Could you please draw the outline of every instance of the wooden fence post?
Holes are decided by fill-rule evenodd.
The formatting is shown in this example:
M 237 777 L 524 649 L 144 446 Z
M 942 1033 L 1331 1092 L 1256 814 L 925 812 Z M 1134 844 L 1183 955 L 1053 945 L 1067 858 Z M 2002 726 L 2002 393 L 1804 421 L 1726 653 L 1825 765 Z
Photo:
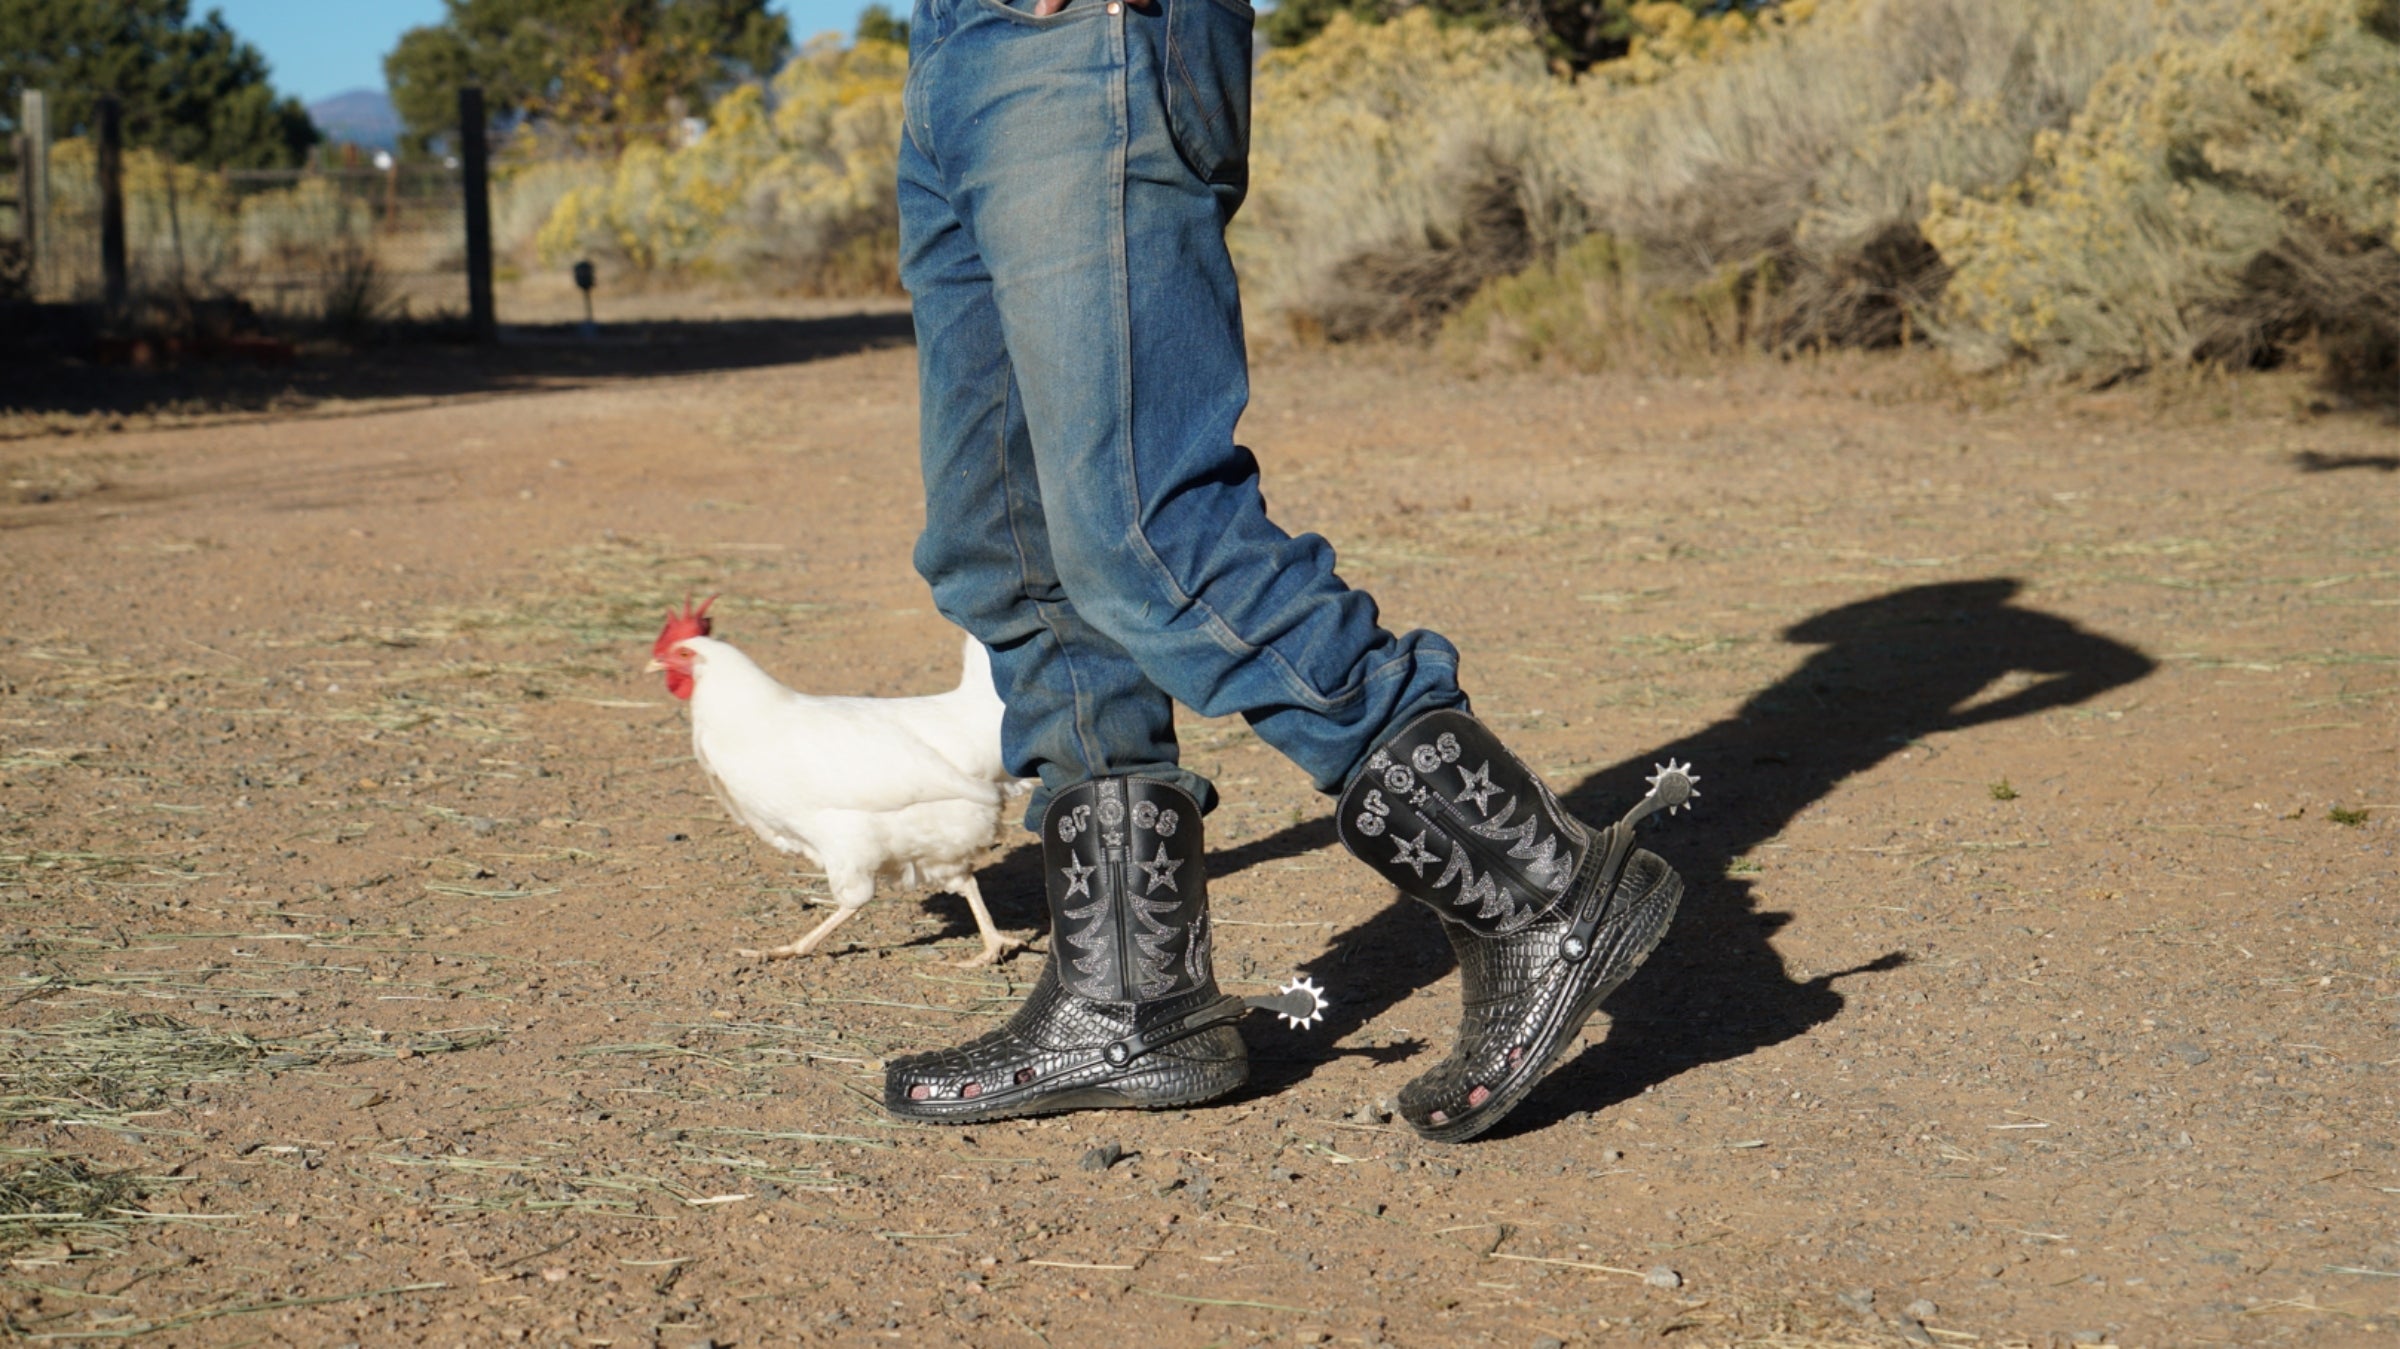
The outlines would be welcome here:
M 97 101 L 98 181 L 100 196 L 100 247 L 105 303 L 112 311 L 122 311 L 128 304 L 129 294 L 122 173 L 122 108 L 115 96 L 104 96 Z
M 478 86 L 463 86 L 459 91 L 459 144 L 464 202 L 466 260 L 471 324 L 477 342 L 490 342 L 496 339 L 489 189 L 489 176 L 483 92 Z
M 25 90 L 21 96 L 19 123 L 23 150 L 20 166 L 20 209 L 29 263 L 29 298 L 38 301 L 44 298 L 49 271 L 47 264 L 49 183 L 48 176 L 49 134 L 46 98 L 41 90 Z

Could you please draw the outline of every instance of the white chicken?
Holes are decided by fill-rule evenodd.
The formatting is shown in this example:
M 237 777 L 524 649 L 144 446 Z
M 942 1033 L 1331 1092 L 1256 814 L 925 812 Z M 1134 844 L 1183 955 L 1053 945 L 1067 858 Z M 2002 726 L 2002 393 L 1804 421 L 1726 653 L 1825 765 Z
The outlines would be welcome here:
M 670 612 L 648 668 L 665 674 L 668 691 L 690 703 L 694 752 L 711 789 L 731 815 L 777 849 L 806 857 L 825 871 L 836 911 L 803 937 L 785 946 L 738 952 L 748 958 L 798 957 L 812 952 L 871 899 L 879 877 L 958 894 L 966 900 L 982 936 L 983 950 L 961 966 L 989 965 L 1020 944 L 999 934 L 975 883 L 973 862 L 994 843 L 1003 801 L 1028 786 L 1012 778 L 1001 763 L 1000 730 L 1003 707 L 994 686 L 987 652 L 971 636 L 964 640 L 962 682 L 947 694 L 901 698 L 810 696 L 781 685 L 732 644 L 711 638 L 710 601 Z

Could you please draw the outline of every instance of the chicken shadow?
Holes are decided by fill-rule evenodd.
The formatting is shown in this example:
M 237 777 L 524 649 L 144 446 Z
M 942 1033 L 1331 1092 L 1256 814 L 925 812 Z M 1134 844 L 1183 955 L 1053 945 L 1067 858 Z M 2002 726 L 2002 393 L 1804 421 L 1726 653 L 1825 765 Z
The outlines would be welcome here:
M 1822 612 L 1783 631 L 1785 641 L 1821 648 L 1726 718 L 1691 735 L 1657 745 L 1562 789 L 1564 803 L 1586 821 L 1612 820 L 1643 793 L 1653 764 L 1671 758 L 1692 762 L 1704 778 L 1698 811 L 1645 824 L 1643 842 L 1676 865 L 1687 885 L 1679 916 L 1641 973 L 1608 1001 L 1606 1036 L 1554 1071 L 1500 1129 L 1505 1135 L 1543 1128 L 1578 1112 L 1606 1108 L 1702 1064 L 1736 1058 L 1801 1034 L 1841 1013 L 1840 981 L 1905 964 L 1897 951 L 1842 970 L 1796 979 L 1769 941 L 1794 915 L 1761 907 L 1756 882 L 1730 872 L 1734 862 L 1780 833 L 1803 809 L 1922 738 L 2075 705 L 2148 676 L 2157 664 L 2141 652 L 2064 619 L 2014 604 L 2020 582 L 1994 578 L 1907 588 Z M 1454 962 L 1435 915 L 1419 903 L 1397 900 L 1338 936 L 1302 969 L 1332 992 L 1327 1023 L 1303 1033 L 1257 1015 L 1248 1024 L 1258 1063 L 1251 1090 L 1268 1094 L 1305 1079 L 1330 1056 L 1325 1049 L 1448 972 Z M 1333 820 L 1323 816 L 1212 855 L 1212 878 L 1336 845 Z M 1421 1028 L 1446 1046 L 1450 1026 Z M 2020 688 L 2001 684 L 2012 676 L 2032 678 Z

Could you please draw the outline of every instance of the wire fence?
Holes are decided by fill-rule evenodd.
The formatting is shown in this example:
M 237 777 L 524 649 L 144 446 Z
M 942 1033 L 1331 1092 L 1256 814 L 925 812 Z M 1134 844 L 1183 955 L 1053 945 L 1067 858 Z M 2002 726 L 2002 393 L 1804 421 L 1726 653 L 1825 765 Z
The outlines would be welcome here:
M 342 321 L 462 311 L 466 305 L 463 178 L 457 168 L 441 162 L 346 166 L 286 171 L 208 171 L 172 163 L 137 149 L 124 154 L 122 184 L 127 282 L 133 297 L 173 302 L 234 296 L 275 314 Z M 33 281 L 42 299 L 90 302 L 103 296 L 102 195 L 96 146 L 69 139 L 51 146 L 41 275 Z

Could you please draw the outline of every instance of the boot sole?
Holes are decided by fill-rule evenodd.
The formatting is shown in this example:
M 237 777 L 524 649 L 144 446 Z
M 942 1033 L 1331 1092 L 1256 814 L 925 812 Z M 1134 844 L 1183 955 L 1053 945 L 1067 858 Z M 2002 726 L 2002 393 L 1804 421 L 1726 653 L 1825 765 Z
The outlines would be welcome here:
M 1014 1098 L 1002 1093 L 972 1100 L 883 1102 L 887 1111 L 898 1118 L 920 1123 L 961 1124 L 1098 1109 L 1129 1109 L 1156 1110 L 1178 1108 L 1214 1101 L 1244 1086 L 1248 1079 L 1247 1062 L 1237 1062 L 1226 1080 L 1164 1095 L 1147 1095 L 1131 1089 L 1124 1083 L 1096 1083 Z
M 1585 993 L 1564 1004 L 1532 1039 L 1517 1071 L 1492 1088 L 1484 1103 L 1440 1126 L 1408 1119 L 1412 1130 L 1432 1141 L 1451 1143 L 1467 1141 L 1498 1125 L 1538 1083 L 1602 1003 L 1640 968 L 1665 934 L 1679 906 L 1684 887 L 1680 874 L 1667 866 L 1664 880 L 1638 904 L 1634 917 L 1640 925 L 1619 935 L 1616 951 L 1606 960 L 1596 958 L 1591 969 L 1616 971 L 1594 983 Z

